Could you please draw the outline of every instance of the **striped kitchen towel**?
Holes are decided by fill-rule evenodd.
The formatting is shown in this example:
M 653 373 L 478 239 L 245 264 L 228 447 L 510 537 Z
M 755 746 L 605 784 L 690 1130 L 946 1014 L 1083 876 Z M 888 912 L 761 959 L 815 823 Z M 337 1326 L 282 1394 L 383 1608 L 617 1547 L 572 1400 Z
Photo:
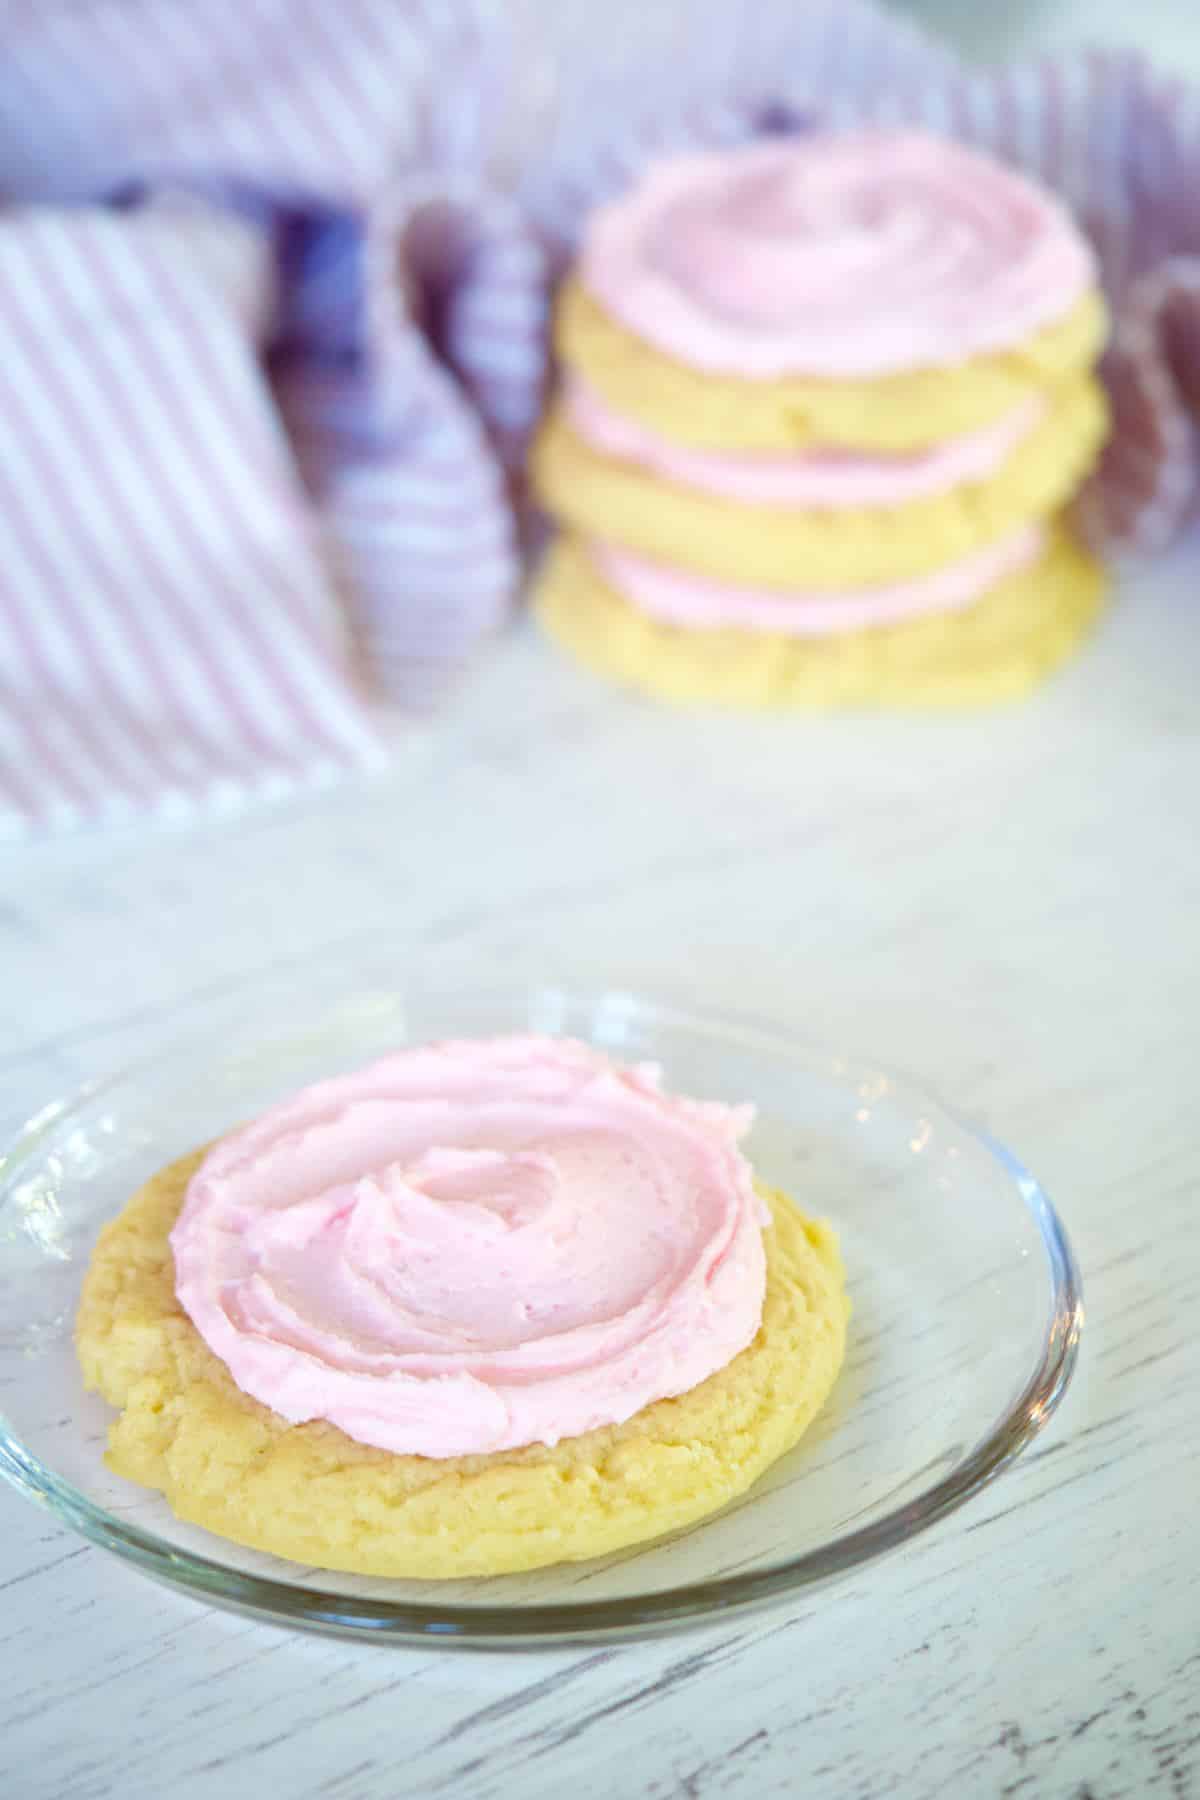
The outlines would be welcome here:
M 933 39 L 865 0 L 604 0 L 98 0 L 0 0 L 0 833 L 236 805 L 383 761 L 387 732 L 376 696 L 423 706 L 509 609 L 520 574 L 520 461 L 544 383 L 548 286 L 575 246 L 585 211 L 663 151 L 824 124 L 919 122 L 991 149 L 1060 190 L 1095 239 L 1117 321 L 1105 369 L 1118 427 L 1085 509 L 1090 530 L 1112 548 L 1158 549 L 1192 513 L 1200 483 L 1194 429 L 1200 386 L 1200 95 L 1127 54 L 1081 55 L 995 71 L 969 70 Z
M 384 750 L 370 692 L 422 705 L 511 604 L 520 568 L 509 486 L 538 400 L 546 294 L 538 250 L 514 209 L 484 177 L 498 129 L 504 54 L 491 8 L 472 0 L 136 0 L 0 0 L 0 827 L 8 832 L 240 804 L 380 761 Z

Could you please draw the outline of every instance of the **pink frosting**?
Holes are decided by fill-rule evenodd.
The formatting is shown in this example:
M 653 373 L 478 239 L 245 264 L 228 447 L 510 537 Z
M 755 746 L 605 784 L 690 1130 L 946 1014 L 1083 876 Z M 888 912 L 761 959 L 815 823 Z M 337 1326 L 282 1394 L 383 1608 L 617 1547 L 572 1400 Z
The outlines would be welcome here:
M 576 436 L 599 453 L 632 463 L 665 481 L 752 506 L 786 506 L 824 508 L 887 507 L 952 491 L 963 484 L 984 480 L 998 471 L 1044 417 L 1046 408 L 1042 396 L 1032 396 L 994 425 L 919 453 L 883 455 L 829 449 L 787 453 L 719 453 L 673 445 L 642 425 L 613 410 L 580 376 L 572 374 L 565 380 L 563 402 L 566 417 Z
M 859 590 L 779 593 L 718 582 L 654 562 L 611 544 L 592 545 L 592 553 L 608 583 L 649 616 L 667 623 L 701 629 L 730 628 L 775 632 L 797 636 L 822 636 L 896 622 L 919 615 L 965 609 L 1005 577 L 1033 563 L 1045 547 L 1045 528 L 1029 524 L 970 556 L 918 579 Z
M 326 1419 L 359 1441 L 393 1451 L 440 1457 L 546 1443 L 626 1419 L 653 1401 L 688 1390 L 722 1367 L 752 1340 L 760 1323 L 765 1283 L 762 1207 L 738 1144 L 753 1111 L 667 1096 L 652 1065 L 621 1068 L 580 1043 L 539 1037 L 515 1037 L 404 1050 L 355 1073 L 308 1088 L 212 1148 L 193 1177 L 172 1236 L 179 1302 L 241 1389 L 291 1422 Z
M 1067 312 L 1096 278 L 1093 254 L 1059 202 L 1009 168 L 950 140 L 912 131 L 863 131 L 771 141 L 730 152 L 679 155 L 656 162 L 638 186 L 592 216 L 578 270 L 585 288 L 627 329 L 689 366 L 756 380 L 797 373 L 843 378 L 954 364 L 973 355 L 1013 347 Z

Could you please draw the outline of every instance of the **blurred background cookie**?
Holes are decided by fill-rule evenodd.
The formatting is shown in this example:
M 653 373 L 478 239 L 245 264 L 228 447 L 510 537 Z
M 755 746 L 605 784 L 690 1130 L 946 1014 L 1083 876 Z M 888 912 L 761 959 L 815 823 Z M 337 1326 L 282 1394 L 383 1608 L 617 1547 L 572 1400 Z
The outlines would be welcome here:
M 1089 244 L 1056 198 L 995 160 L 926 132 L 872 130 L 799 136 L 657 160 L 633 188 L 594 212 L 561 298 L 556 334 L 564 378 L 534 453 L 534 481 L 545 506 L 581 540 L 551 560 L 540 581 L 540 607 L 556 635 L 589 660 L 657 692 L 754 704 L 896 703 L 1008 697 L 1059 661 L 1095 615 L 1102 582 L 1081 551 L 1064 545 L 1058 523 L 1099 456 L 1107 426 L 1107 406 L 1091 372 L 1104 341 L 1105 313 Z

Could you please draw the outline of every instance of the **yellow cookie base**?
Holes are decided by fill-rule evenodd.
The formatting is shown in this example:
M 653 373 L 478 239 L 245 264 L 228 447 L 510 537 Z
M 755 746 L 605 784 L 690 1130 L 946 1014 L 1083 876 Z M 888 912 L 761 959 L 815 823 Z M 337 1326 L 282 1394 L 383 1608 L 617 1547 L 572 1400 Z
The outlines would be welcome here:
M 591 668 L 675 702 L 700 702 L 759 709 L 776 707 L 955 706 L 1001 701 L 1022 695 L 1073 651 L 1099 614 L 1105 586 L 1104 570 L 1063 533 L 1034 567 L 1004 581 L 965 612 L 930 616 L 886 627 L 815 638 L 733 630 L 690 630 L 650 620 L 608 585 L 579 540 L 559 538 L 543 564 L 535 594 L 535 610 L 550 634 Z
M 802 376 L 754 381 L 710 373 L 676 362 L 614 321 L 575 279 L 567 279 L 557 310 L 556 341 L 561 361 L 581 372 L 610 406 L 680 444 L 732 451 L 742 449 L 780 450 L 815 445 L 899 451 L 926 447 L 991 424 L 1035 393 L 1055 387 L 1095 363 L 1106 336 L 1107 316 L 1099 293 L 1089 293 L 1064 317 L 1015 350 L 973 358 L 966 363 L 857 380 L 839 380 Z
M 177 1304 L 168 1236 L 199 1152 L 157 1174 L 101 1233 L 84 1286 L 75 1328 L 84 1381 L 122 1411 L 110 1430 L 107 1460 L 114 1473 L 163 1492 L 177 1516 L 243 1545 L 322 1568 L 393 1577 L 488 1576 L 599 1556 L 686 1526 L 725 1506 L 796 1442 L 827 1398 L 842 1360 L 848 1311 L 836 1241 L 828 1226 L 807 1220 L 782 1196 L 771 1196 L 775 1225 L 768 1232 L 768 1281 L 762 1326 L 753 1344 L 723 1370 L 680 1398 L 655 1403 L 621 1426 L 594 1431 L 549 1447 L 441 1460 L 391 1454 L 363 1446 L 326 1423 L 292 1426 L 241 1392 Z
M 991 478 L 893 508 L 804 509 L 757 506 L 725 500 L 660 479 L 630 463 L 606 457 L 579 440 L 558 410 L 551 415 L 535 446 L 533 464 L 536 489 L 546 507 L 583 537 L 607 540 L 720 581 L 781 590 L 859 587 L 887 583 L 926 573 L 971 554 L 1027 521 L 1053 516 L 1075 492 L 1095 462 L 1106 430 L 1107 413 L 1102 391 L 1092 379 L 1075 378 L 1060 389 L 1045 420 Z

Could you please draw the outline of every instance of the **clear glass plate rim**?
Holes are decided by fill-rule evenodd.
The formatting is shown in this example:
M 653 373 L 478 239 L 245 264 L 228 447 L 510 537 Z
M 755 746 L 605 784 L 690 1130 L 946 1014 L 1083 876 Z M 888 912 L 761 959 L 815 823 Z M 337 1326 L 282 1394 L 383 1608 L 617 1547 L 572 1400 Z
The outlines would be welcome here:
M 28 1498 L 47 1508 L 84 1537 L 122 1557 L 157 1579 L 257 1617 L 309 1629 L 394 1642 L 435 1642 L 467 1648 L 530 1647 L 663 1631 L 813 1588 L 913 1539 L 986 1487 L 1034 1440 L 1056 1410 L 1075 1368 L 1083 1321 L 1082 1282 L 1070 1242 L 1055 1208 L 1035 1177 L 1007 1147 L 901 1071 L 807 1042 L 776 1024 L 728 1011 L 712 1015 L 611 988 L 584 994 L 571 983 L 490 983 L 490 993 L 539 993 L 576 1008 L 617 1004 L 629 1016 L 755 1040 L 759 1046 L 821 1061 L 840 1078 L 853 1072 L 904 1084 L 997 1162 L 1037 1225 L 1049 1277 L 1049 1304 L 1041 1355 L 1013 1404 L 946 1475 L 890 1513 L 783 1564 L 633 1598 L 527 1605 L 437 1606 L 355 1598 L 232 1569 L 218 1561 L 173 1547 L 154 1534 L 115 1519 L 29 1454 L 0 1411 L 0 1474 Z M 85 1106 L 198 1037 L 185 1032 L 159 1050 L 40 1108 L 19 1130 L 0 1160 L 0 1206 L 12 1181 L 48 1134 Z M 204 1012 L 229 998 L 196 996 L 196 1011 Z M 264 973 L 263 986 L 287 975 L 278 965 Z

